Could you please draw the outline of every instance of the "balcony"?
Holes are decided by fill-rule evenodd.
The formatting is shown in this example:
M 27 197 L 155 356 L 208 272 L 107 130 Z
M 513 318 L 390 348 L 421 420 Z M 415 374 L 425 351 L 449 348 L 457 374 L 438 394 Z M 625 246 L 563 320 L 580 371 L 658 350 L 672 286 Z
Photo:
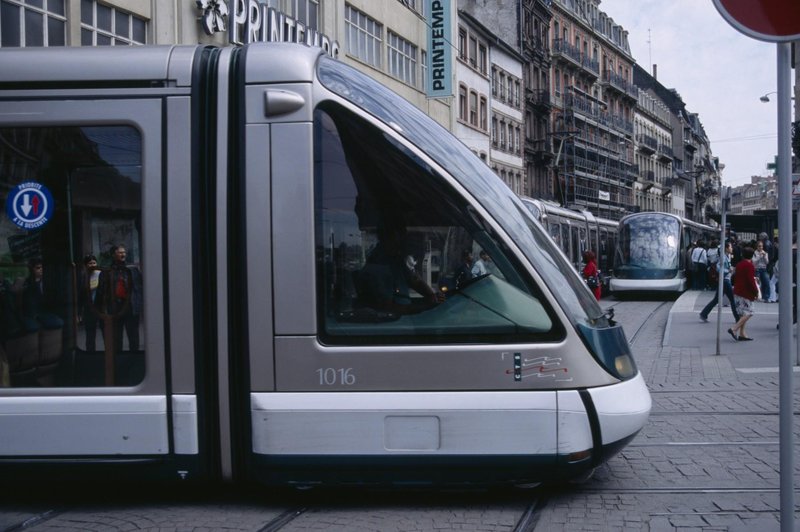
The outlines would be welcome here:
M 579 49 L 563 39 L 554 39 L 552 52 L 554 58 L 561 58 L 566 60 L 573 65 L 577 67 L 583 67 L 582 55 Z
M 674 153 L 672 147 L 663 143 L 659 143 L 657 150 L 658 157 L 666 161 L 671 161 L 674 157 Z
M 596 77 L 599 77 L 600 70 L 598 61 L 589 57 L 588 55 L 584 55 L 582 59 L 582 64 L 585 70 L 591 73 Z
M 554 154 L 552 144 L 552 139 L 546 139 L 526 140 L 526 152 L 536 165 L 543 165 L 549 163 L 554 158 Z
M 637 146 L 640 151 L 644 153 L 652 154 L 656 152 L 658 148 L 658 143 L 656 139 L 650 136 L 643 134 L 637 134 L 636 137 Z
M 540 110 L 540 111 L 548 112 L 552 104 L 549 91 L 544 89 L 526 89 L 526 95 L 527 103 Z
M 638 94 L 637 87 L 618 74 L 608 70 L 603 71 L 602 82 L 617 90 L 621 93 L 635 99 L 638 99 Z

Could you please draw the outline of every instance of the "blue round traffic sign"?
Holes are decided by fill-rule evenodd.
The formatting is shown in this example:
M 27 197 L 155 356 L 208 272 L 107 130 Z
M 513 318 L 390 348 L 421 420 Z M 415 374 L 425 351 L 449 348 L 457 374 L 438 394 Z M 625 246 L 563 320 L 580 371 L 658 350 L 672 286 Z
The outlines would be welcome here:
M 12 222 L 23 229 L 32 230 L 41 228 L 53 217 L 54 203 L 51 193 L 44 185 L 34 182 L 26 182 L 18 185 L 10 191 L 6 201 L 6 214 Z

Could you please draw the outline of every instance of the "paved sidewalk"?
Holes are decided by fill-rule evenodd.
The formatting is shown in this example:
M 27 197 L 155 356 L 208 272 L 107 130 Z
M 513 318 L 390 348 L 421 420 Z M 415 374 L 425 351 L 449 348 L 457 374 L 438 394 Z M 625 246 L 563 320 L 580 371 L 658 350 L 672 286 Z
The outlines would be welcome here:
M 778 304 L 755 302 L 755 313 L 746 326 L 746 332 L 754 341 L 735 341 L 726 331 L 735 323 L 730 308 L 717 306 L 709 313 L 708 322 L 703 322 L 700 318 L 700 312 L 713 297 L 713 291 L 688 291 L 683 293 L 671 308 L 664 335 L 662 348 L 694 347 L 699 349 L 704 358 L 708 356 L 717 354 L 717 312 L 722 311 L 721 322 L 719 326 L 719 355 L 727 357 L 730 366 L 740 373 L 777 373 L 778 364 L 779 333 L 776 327 L 778 320 Z

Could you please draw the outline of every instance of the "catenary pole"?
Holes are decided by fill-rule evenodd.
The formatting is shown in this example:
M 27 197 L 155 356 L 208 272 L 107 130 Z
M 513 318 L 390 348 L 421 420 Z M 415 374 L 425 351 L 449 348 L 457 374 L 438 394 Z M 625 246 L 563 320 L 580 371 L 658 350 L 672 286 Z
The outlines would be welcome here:
M 780 519 L 782 532 L 794 531 L 794 500 L 793 479 L 794 471 L 792 451 L 793 441 L 793 409 L 792 310 L 793 290 L 783 290 L 779 299 L 779 371 L 780 437 Z M 788 258 L 779 272 L 779 286 L 784 287 L 792 287 L 792 185 L 790 171 L 790 96 L 791 86 L 790 43 L 778 42 L 777 46 L 777 115 L 778 141 L 779 257 Z
M 716 354 L 718 357 L 721 353 L 720 341 L 721 329 L 721 322 L 723 310 L 723 298 L 724 266 L 725 261 L 724 257 L 725 249 L 725 239 L 727 208 L 727 187 L 723 187 L 720 182 L 719 193 L 719 197 L 721 204 L 721 224 L 719 245 L 718 252 L 718 261 L 717 268 L 718 276 L 717 297 L 717 323 L 716 346 Z

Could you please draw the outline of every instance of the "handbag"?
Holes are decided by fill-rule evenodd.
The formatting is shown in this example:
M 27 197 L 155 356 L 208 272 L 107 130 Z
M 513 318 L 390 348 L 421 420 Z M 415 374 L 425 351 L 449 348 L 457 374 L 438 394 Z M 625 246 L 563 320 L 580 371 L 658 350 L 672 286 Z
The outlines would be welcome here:
M 586 277 L 586 282 L 589 288 L 593 290 L 597 288 L 599 285 L 599 279 L 597 275 L 593 275 L 587 278 Z

